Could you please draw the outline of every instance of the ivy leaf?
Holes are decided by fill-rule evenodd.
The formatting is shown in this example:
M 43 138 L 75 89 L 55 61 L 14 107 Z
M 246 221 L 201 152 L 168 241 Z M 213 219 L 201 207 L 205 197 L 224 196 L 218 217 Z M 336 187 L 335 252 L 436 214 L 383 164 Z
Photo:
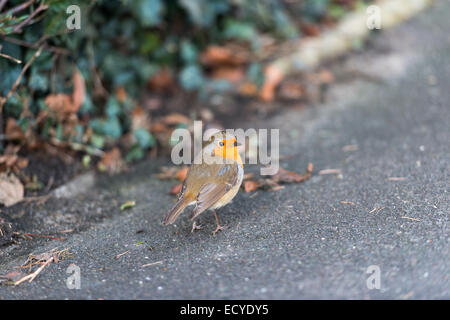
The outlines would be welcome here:
M 204 79 L 202 71 L 198 65 L 196 64 L 191 64 L 182 69 L 182 70 L 179 75 L 179 79 L 182 86 L 187 90 L 194 90 L 199 88 L 203 85 L 204 81 Z
M 133 135 L 137 142 L 139 146 L 143 149 L 147 149 L 155 144 L 155 139 L 146 129 L 140 128 L 133 132 Z
M 141 25 L 145 27 L 154 26 L 160 23 L 160 17 L 163 11 L 164 7 L 161 0 L 137 0 L 133 2 L 132 7 L 135 13 L 138 18 Z

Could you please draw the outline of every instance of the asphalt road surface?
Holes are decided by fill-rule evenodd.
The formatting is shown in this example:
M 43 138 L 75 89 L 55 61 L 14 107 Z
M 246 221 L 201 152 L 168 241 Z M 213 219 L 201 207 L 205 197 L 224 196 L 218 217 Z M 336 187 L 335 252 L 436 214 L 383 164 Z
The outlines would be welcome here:
M 52 199 L 43 205 L 31 207 L 30 220 L 38 217 L 48 232 L 75 221 L 89 221 L 84 229 L 65 234 L 66 241 L 42 239 L 37 242 L 8 245 L 0 248 L 0 274 L 6 274 L 25 261 L 30 252 L 39 253 L 56 248 L 69 248 L 72 255 L 59 263 L 50 265 L 31 283 L 25 282 L 18 286 L 0 286 L 0 299 L 80 298 L 93 299 L 298 299 L 309 298 L 380 299 L 450 299 L 450 225 L 449 220 L 450 124 L 450 7 L 447 2 L 441 2 L 398 28 L 379 34 L 366 52 L 353 55 L 339 65 L 335 72 L 353 75 L 333 86 L 324 104 L 300 112 L 288 111 L 257 125 L 261 127 L 280 128 L 281 155 L 287 156 L 281 166 L 302 173 L 310 161 L 315 167 L 312 178 L 304 183 L 286 185 L 283 190 L 239 193 L 233 202 L 218 213 L 227 229 L 212 237 L 215 224 L 213 214 L 203 215 L 200 220 L 205 229 L 193 233 L 186 213 L 173 226 L 163 227 L 161 221 L 174 200 L 168 193 L 174 182 L 157 180 L 152 174 L 158 171 L 161 161 L 145 163 L 120 176 L 100 178 L 92 188 L 70 199 Z M 71 275 L 65 272 L 72 263 L 80 268 L 80 289 L 68 289 L 66 279 Z M 379 270 L 380 289 L 369 289 L 367 283 L 369 266 Z M 128 200 L 136 200 L 136 207 L 120 212 L 120 204 Z M 318 174 L 322 169 L 339 169 L 341 174 Z

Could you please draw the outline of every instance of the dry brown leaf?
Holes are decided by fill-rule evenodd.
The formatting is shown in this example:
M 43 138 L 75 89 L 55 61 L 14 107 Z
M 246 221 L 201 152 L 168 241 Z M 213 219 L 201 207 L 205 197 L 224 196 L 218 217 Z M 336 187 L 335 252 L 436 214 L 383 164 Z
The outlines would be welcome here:
M 246 62 L 246 57 L 238 52 L 234 51 L 229 48 L 215 45 L 211 45 L 203 52 L 200 59 L 201 63 L 207 66 L 218 66 L 231 65 L 233 66 L 240 65 Z
M 278 85 L 284 77 L 283 74 L 277 67 L 273 66 L 268 66 L 265 70 L 265 80 L 263 85 L 260 91 L 260 98 L 266 102 L 273 101 L 273 100 L 275 96 L 275 90 Z
M 4 275 L 0 275 L 0 283 L 4 282 L 13 284 L 14 283 L 23 277 L 25 274 L 19 271 L 12 271 Z
M 7 207 L 11 206 L 23 200 L 24 194 L 24 188 L 22 184 L 18 178 L 13 174 L 0 173 L 0 204 L 4 204 Z
M 64 117 L 69 116 L 78 112 L 84 101 L 86 96 L 86 91 L 84 79 L 79 70 L 76 68 L 73 75 L 72 79 L 73 83 L 73 91 L 71 96 L 62 93 L 54 94 L 49 94 L 45 99 L 45 103 L 49 108 L 51 110 L 55 111 L 59 116 Z
M 246 193 L 251 192 L 258 189 L 260 187 L 260 183 L 257 181 L 256 181 L 253 180 L 243 181 L 244 189 Z
M 169 129 L 163 124 L 158 122 L 153 124 L 152 124 L 151 128 L 151 132 L 154 133 L 163 133 L 168 131 Z
M 320 29 L 318 25 L 316 24 L 304 23 L 301 27 L 302 33 L 306 35 L 306 36 L 315 37 L 319 35 L 320 33 Z
M 294 183 L 292 182 L 298 183 L 306 180 L 309 179 L 312 173 L 313 169 L 313 164 L 309 162 L 308 167 L 306 172 L 302 174 L 299 174 L 295 172 L 286 170 L 280 167 L 278 173 L 269 178 L 277 183 Z
M 173 113 L 164 117 L 163 120 L 162 120 L 164 124 L 169 125 L 176 125 L 182 123 L 189 123 L 190 121 L 190 119 L 184 115 L 183 115 L 179 113 Z
M 85 82 L 83 77 L 81 73 L 78 68 L 75 68 L 75 70 L 73 76 L 73 85 L 72 102 L 70 110 L 70 113 L 76 113 L 80 108 L 85 100 L 86 94 Z
M 132 131 L 134 131 L 137 129 L 142 128 L 147 130 L 151 127 L 150 118 L 149 114 L 141 107 L 136 107 L 132 110 L 131 115 L 131 123 Z
M 165 166 L 161 167 L 161 172 L 157 174 L 156 175 L 157 178 L 161 180 L 174 179 L 178 170 L 178 168 L 176 167 L 168 167 Z
M 328 70 L 321 70 L 317 75 L 317 77 L 320 83 L 328 84 L 333 82 L 335 81 L 335 77 L 334 77 L 333 73 L 332 73 Z
M 122 158 L 120 150 L 116 147 L 111 150 L 110 151 L 105 153 L 102 159 L 98 164 L 98 169 L 101 171 L 106 171 L 111 174 L 119 173 L 119 172 L 123 171 L 126 167 L 124 160 Z
M 48 95 L 45 99 L 45 103 L 49 108 L 49 109 L 54 111 L 58 114 L 62 115 L 65 113 L 70 112 L 71 109 L 72 111 L 72 104 L 71 99 L 67 94 L 59 93 L 57 94 L 52 94 Z
M 173 186 L 170 191 L 169 193 L 172 195 L 176 195 L 180 193 L 182 188 L 182 184 L 178 184 L 174 186 Z
M 286 99 L 295 100 L 299 99 L 304 95 L 305 91 L 304 87 L 300 84 L 300 83 L 292 81 L 288 81 L 290 82 L 284 82 L 281 84 L 279 93 L 280 97 Z
M 258 92 L 258 90 L 257 85 L 251 82 L 246 82 L 239 86 L 238 90 L 241 95 L 248 96 L 255 96 Z
M 174 81 L 173 76 L 171 72 L 168 68 L 163 68 L 149 79 L 148 84 L 149 89 L 159 92 L 169 91 L 173 89 L 175 84 Z
M 219 79 L 226 80 L 232 83 L 237 83 L 243 80 L 244 78 L 244 72 L 243 68 L 239 67 L 220 67 L 216 68 L 212 71 L 211 76 L 214 79 Z
M 127 96 L 127 94 L 124 88 L 125 87 L 118 87 L 116 90 L 116 94 L 115 92 L 118 101 L 121 103 L 122 103 L 126 100 Z
M 8 118 L 6 122 L 5 131 L 5 133 L 8 138 L 8 139 L 15 140 L 21 140 L 25 139 L 25 135 L 15 119 L 12 118 Z
M 28 165 L 28 159 L 17 156 L 19 155 L 13 154 L 14 155 L 9 154 L 5 154 L 0 156 L 0 172 L 3 172 L 9 170 L 16 172 L 20 171 L 22 169 L 27 167 Z
M 181 182 L 183 182 L 186 178 L 188 171 L 188 167 L 183 167 L 182 169 L 178 170 L 176 174 L 176 178 Z

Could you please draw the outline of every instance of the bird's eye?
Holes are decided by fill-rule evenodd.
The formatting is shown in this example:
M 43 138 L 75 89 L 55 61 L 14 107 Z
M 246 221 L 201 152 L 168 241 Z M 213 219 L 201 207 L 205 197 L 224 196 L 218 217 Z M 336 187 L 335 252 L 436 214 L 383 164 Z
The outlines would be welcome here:
M 236 140 L 234 143 L 234 146 L 238 146 L 238 142 Z
M 219 146 L 223 147 L 224 145 L 225 144 L 221 141 L 220 143 L 219 141 Z

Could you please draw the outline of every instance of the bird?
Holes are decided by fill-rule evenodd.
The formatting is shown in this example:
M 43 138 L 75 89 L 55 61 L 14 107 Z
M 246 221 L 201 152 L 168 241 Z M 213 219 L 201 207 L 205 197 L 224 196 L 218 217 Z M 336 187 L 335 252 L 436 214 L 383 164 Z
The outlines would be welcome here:
M 225 228 L 220 225 L 216 210 L 230 203 L 239 191 L 244 175 L 244 168 L 242 160 L 237 149 L 239 145 L 235 136 L 230 134 L 225 131 L 218 131 L 212 135 L 208 140 L 202 143 L 202 151 L 195 158 L 189 169 L 185 180 L 184 181 L 176 203 L 164 219 L 163 225 L 173 224 L 184 210 L 186 207 L 196 205 L 189 218 L 193 221 L 192 232 L 197 229 L 201 229 L 201 226 L 195 224 L 195 220 L 200 214 L 207 210 L 213 211 L 217 226 L 212 235 Z M 202 157 L 200 162 L 197 157 Z

